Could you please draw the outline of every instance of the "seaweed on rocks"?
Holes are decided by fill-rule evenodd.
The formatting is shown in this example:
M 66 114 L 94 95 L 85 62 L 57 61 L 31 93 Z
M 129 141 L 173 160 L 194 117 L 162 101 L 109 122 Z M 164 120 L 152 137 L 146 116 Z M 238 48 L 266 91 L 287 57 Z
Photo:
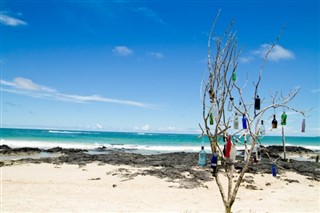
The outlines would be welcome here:
M 166 179 L 173 182 L 178 182 L 181 187 L 188 188 L 204 186 L 202 183 L 213 179 L 213 178 L 210 172 L 210 155 L 207 155 L 207 166 L 203 168 L 198 166 L 198 153 L 187 153 L 183 152 L 156 154 L 152 155 L 145 155 L 132 153 L 128 153 L 123 151 L 111 151 L 107 153 L 89 154 L 87 150 L 71 149 L 66 149 L 58 147 L 47 150 L 41 150 L 37 148 L 25 148 L 13 149 L 3 144 L 0 148 L 0 154 L 9 153 L 16 153 L 21 151 L 30 153 L 37 151 L 56 153 L 62 153 L 62 156 L 36 159 L 28 158 L 12 161 L 0 162 L 0 166 L 5 166 L 17 163 L 43 163 L 64 164 L 83 165 L 95 162 L 103 164 L 120 165 L 128 165 L 136 167 L 146 167 L 151 168 L 144 170 L 138 175 L 150 175 Z M 285 171 L 293 171 L 309 177 L 315 180 L 320 180 L 320 164 L 318 163 L 307 161 L 299 161 L 291 160 L 289 162 L 281 159 L 276 162 L 278 173 L 281 173 Z M 257 163 L 251 163 L 247 172 L 248 173 L 264 173 L 271 174 L 272 160 L 268 157 L 262 155 L 262 159 Z M 277 156 L 281 149 L 272 147 L 273 148 L 266 147 L 265 152 L 268 152 L 269 156 Z M 235 169 L 240 172 L 244 166 L 244 162 L 239 156 L 235 165 Z M 299 148 L 294 150 L 297 152 L 310 152 L 303 149 Z

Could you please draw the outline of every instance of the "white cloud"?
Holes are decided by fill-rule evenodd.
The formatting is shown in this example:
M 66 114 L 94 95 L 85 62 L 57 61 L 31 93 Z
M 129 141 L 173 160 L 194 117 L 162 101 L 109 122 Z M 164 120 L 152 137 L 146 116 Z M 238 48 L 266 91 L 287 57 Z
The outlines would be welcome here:
M 162 59 L 164 56 L 162 53 L 158 52 L 148 52 L 147 55 L 158 59 Z
M 11 82 L 3 80 L 0 80 L 0 84 L 4 86 L 1 87 L 1 91 L 11 93 L 28 96 L 30 97 L 43 99 L 47 99 L 63 101 L 70 102 L 78 103 L 97 102 L 112 103 L 126 105 L 148 108 L 155 107 L 149 104 L 128 100 L 112 99 L 104 97 L 97 95 L 89 95 L 87 96 L 71 94 L 67 94 L 59 92 L 51 88 L 37 84 L 33 82 L 29 79 L 18 77 Z
M 273 61 L 285 60 L 294 59 L 295 57 L 293 52 L 279 45 L 275 45 L 269 54 L 267 59 Z M 269 44 L 262 44 L 259 49 L 252 52 L 255 55 L 257 55 L 261 57 L 262 58 L 264 58 L 267 52 L 271 47 L 271 45 Z
M 143 126 L 142 125 L 141 130 L 146 131 L 150 130 L 150 126 L 148 124 Z
M 150 126 L 147 124 L 141 127 L 136 127 L 138 126 L 134 127 L 134 131 L 149 131 L 150 130 Z
M 129 47 L 123 46 L 117 46 L 113 48 L 112 51 L 115 54 L 121 56 L 128 56 L 133 54 L 134 53 L 133 50 L 128 48 Z
M 8 26 L 14 26 L 27 25 L 27 22 L 21 20 L 5 14 L 2 12 L 0 12 L 0 23 Z
M 247 57 L 241 57 L 239 58 L 239 62 L 243 63 L 247 63 L 253 60 L 253 57 L 249 57 L 251 56 Z
M 311 90 L 311 93 L 320 93 L 320 88 L 315 89 Z
M 151 20 L 155 21 L 162 24 L 165 24 L 165 22 L 160 18 L 156 12 L 149 8 L 143 7 L 141 7 L 136 10 L 135 11 L 141 14 L 147 18 Z
M 96 124 L 96 128 L 98 129 L 102 129 L 104 127 L 100 124 Z
M 51 92 L 55 92 L 55 90 L 48 87 L 43 86 L 33 83 L 31 80 L 20 77 L 18 77 L 14 79 L 13 82 L 3 81 L 5 80 L 0 80 L 0 82 L 2 85 L 9 86 L 20 89 L 25 90 L 38 91 Z

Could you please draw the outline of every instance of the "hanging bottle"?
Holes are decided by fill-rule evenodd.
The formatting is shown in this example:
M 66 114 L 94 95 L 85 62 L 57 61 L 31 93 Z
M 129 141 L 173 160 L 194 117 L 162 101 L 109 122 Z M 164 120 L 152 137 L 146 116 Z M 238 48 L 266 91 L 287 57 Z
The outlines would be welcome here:
M 266 134 L 265 125 L 264 127 L 264 122 L 265 121 L 261 120 L 260 133 L 260 135 L 265 135 Z
M 281 116 L 281 125 L 286 125 L 286 122 L 287 116 L 285 112 L 283 112 L 283 114 Z
M 216 105 L 212 104 L 210 109 L 209 112 L 209 124 L 212 125 L 214 124 L 214 112 L 215 106 Z
M 214 103 L 214 91 L 210 89 L 209 92 L 210 102 L 213 103 Z
M 243 102 L 239 101 L 239 105 L 238 108 L 239 114 L 243 114 L 244 113 L 244 109 L 242 105 L 242 103 Z
M 221 156 L 217 154 L 218 161 L 217 164 L 219 166 L 221 166 L 222 157 Z
M 199 163 L 198 161 L 199 166 L 203 166 L 202 167 L 206 166 L 206 153 L 204 149 L 204 146 L 201 146 L 201 149 L 199 153 Z
M 302 127 L 301 132 L 303 132 L 304 134 L 306 125 L 305 123 L 305 119 L 303 119 L 302 122 Z
M 210 113 L 210 125 L 213 125 L 214 123 L 213 115 L 214 114 Z
M 233 163 L 235 161 L 236 157 L 236 148 L 234 142 L 231 147 L 230 155 L 230 159 Z
M 217 166 L 218 162 L 218 158 L 217 154 L 214 153 L 212 156 L 211 161 L 211 167 L 213 171 L 212 172 L 214 177 L 216 174 Z
M 230 153 L 232 145 L 231 139 L 231 135 L 229 135 L 227 139 L 226 147 L 225 156 L 226 158 L 230 158 Z
M 277 127 L 278 120 L 277 122 L 276 117 L 276 116 L 274 113 L 272 123 L 272 128 L 276 129 Z
M 245 116 L 245 114 L 243 114 L 242 123 L 243 129 L 247 129 L 247 120 Z
M 254 104 L 255 110 L 260 110 L 261 101 L 260 100 L 259 95 L 257 95 L 257 98 L 256 96 Z
M 232 81 L 236 81 L 236 73 L 237 72 L 233 71 L 232 76 Z
M 228 111 L 232 111 L 233 107 L 233 102 L 234 98 L 230 97 L 229 103 L 228 106 Z
M 258 161 L 261 161 L 261 149 L 259 145 L 257 145 L 257 147 L 256 152 L 257 150 L 256 156 Z
M 236 111 L 234 119 L 234 129 L 238 129 L 239 127 L 238 115 Z

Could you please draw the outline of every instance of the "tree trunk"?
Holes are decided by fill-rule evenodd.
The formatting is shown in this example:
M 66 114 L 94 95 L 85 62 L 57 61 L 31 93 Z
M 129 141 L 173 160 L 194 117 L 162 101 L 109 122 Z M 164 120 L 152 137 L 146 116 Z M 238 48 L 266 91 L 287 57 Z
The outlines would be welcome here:
M 282 125 L 282 136 L 283 150 L 283 156 L 286 161 L 286 153 L 285 138 L 284 129 L 284 125 Z
M 227 213 L 231 213 L 231 206 L 225 206 L 225 212 Z

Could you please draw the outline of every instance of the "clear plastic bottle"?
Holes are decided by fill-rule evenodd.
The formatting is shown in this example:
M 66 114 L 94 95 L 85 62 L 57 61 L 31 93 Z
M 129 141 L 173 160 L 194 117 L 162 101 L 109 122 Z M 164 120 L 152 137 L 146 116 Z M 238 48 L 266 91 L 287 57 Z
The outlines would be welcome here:
M 264 125 L 264 121 L 262 120 L 261 119 L 260 133 L 260 135 L 265 135 L 266 134 L 266 130 Z
M 234 98 L 230 97 L 230 99 L 228 105 L 228 111 L 230 111 L 231 112 L 233 108 L 233 102 Z
M 199 153 L 199 163 L 198 161 L 199 166 L 205 167 L 206 165 L 206 153 L 204 149 L 204 146 L 201 146 L 201 149 Z
M 233 122 L 234 126 L 234 129 L 238 129 L 239 127 L 238 115 L 236 111 L 234 119 L 234 124 Z
M 305 133 L 303 132 L 305 132 L 306 122 L 305 124 L 305 119 L 303 119 L 302 122 L 302 127 L 301 132 Z

